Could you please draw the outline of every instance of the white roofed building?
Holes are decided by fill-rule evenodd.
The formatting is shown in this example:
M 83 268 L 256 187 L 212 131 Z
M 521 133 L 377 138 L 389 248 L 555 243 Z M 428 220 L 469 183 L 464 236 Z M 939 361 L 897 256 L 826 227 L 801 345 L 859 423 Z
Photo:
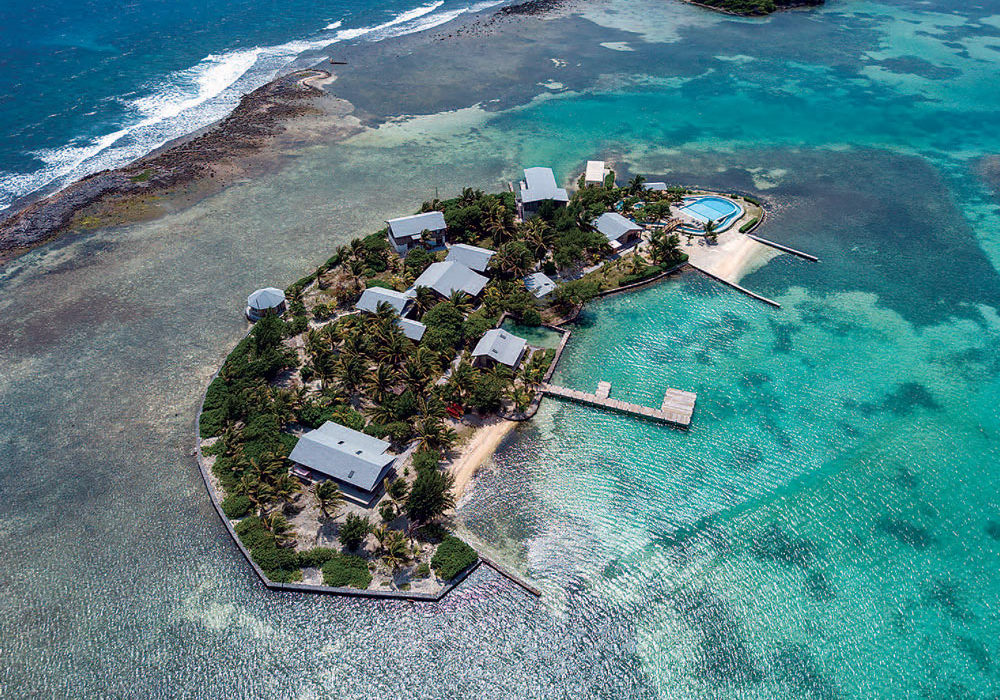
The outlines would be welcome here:
M 609 212 L 603 214 L 592 222 L 593 227 L 607 238 L 612 249 L 617 250 L 631 243 L 637 242 L 641 237 L 642 227 L 616 212 Z
M 584 182 L 585 186 L 590 186 L 594 185 L 603 186 L 605 178 L 610 172 L 607 168 L 604 161 L 588 161 L 586 167 Z
M 376 493 L 392 466 L 396 456 L 387 453 L 390 443 L 331 421 L 327 421 L 320 427 L 301 436 L 289 456 L 290 461 L 317 474 L 334 479 L 338 484 L 345 496 L 361 504 L 368 505 L 375 499 Z
M 245 313 L 249 320 L 255 322 L 264 316 L 270 314 L 282 314 L 286 309 L 286 299 L 283 292 L 277 288 L 267 287 L 255 291 L 248 296 L 246 309 Z
M 472 297 L 478 296 L 489 280 L 463 264 L 453 261 L 444 261 L 431 264 L 414 282 L 413 290 L 422 287 L 430 288 L 443 297 L 447 298 L 455 291 L 461 291 Z
M 486 270 L 491 258 L 495 255 L 495 251 L 479 247 L 466 244 L 453 244 L 449 249 L 447 256 L 445 260 L 460 263 L 475 271 L 482 272 Z
M 566 190 L 557 186 L 554 174 L 550 168 L 542 167 L 532 167 L 524 170 L 524 179 L 520 182 L 516 197 L 519 216 L 523 219 L 531 218 L 537 214 L 540 206 L 544 201 L 552 201 L 559 205 L 565 205 L 570 201 Z
M 439 211 L 431 211 L 419 214 L 387 220 L 389 242 L 399 254 L 404 254 L 415 247 L 420 246 L 427 248 L 441 247 L 445 242 L 447 229 L 443 213 Z
M 472 352 L 475 365 L 488 367 L 498 363 L 513 369 L 517 367 L 523 358 L 527 348 L 527 341 L 502 329 L 491 329 L 485 333 Z

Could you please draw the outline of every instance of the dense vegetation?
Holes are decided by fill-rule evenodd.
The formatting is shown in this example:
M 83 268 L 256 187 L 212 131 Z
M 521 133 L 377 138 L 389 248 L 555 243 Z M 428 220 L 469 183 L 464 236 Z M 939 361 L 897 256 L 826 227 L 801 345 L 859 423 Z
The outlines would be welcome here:
M 581 188 L 564 208 L 549 204 L 532 220 L 516 222 L 514 196 L 467 189 L 457 198 L 424 202 L 422 210 L 443 210 L 451 242 L 465 242 L 496 250 L 487 273 L 491 279 L 477 300 L 458 292 L 444 300 L 425 287 L 417 290 L 409 315 L 427 326 L 420 343 L 411 342 L 400 328 L 398 312 L 385 303 L 374 313 L 355 313 L 352 306 L 366 287 L 380 286 L 403 291 L 442 254 L 418 248 L 402 259 L 389 247 L 384 230 L 339 248 L 325 264 L 287 289 L 288 311 L 282 316 L 266 315 L 234 349 L 208 388 L 199 424 L 202 438 L 217 438 L 204 449 L 223 497 L 221 506 L 257 565 L 274 581 L 301 581 L 303 568 L 321 572 L 326 585 L 368 587 L 374 573 L 394 576 L 405 568 L 418 577 L 434 573 L 446 581 L 475 561 L 475 552 L 442 525 L 454 504 L 453 478 L 443 466 L 457 439 L 455 415 L 472 410 L 484 415 L 524 413 L 532 404 L 555 351 L 535 350 L 516 369 L 476 367 L 468 353 L 505 312 L 527 326 L 570 315 L 606 288 L 648 279 L 686 259 L 669 225 L 670 207 L 685 191 L 646 192 L 640 177 L 619 189 L 611 177 L 605 187 Z M 334 480 L 306 486 L 290 473 L 288 457 L 300 434 L 331 420 L 388 441 L 398 453 L 412 445 L 417 450 L 397 478 L 385 480 L 385 495 L 375 509 L 354 509 L 343 517 L 344 497 Z M 615 262 L 617 273 L 581 273 L 611 253 L 607 239 L 590 225 L 594 218 L 617 207 L 632 218 L 655 225 L 645 253 Z M 339 547 L 296 548 L 302 541 L 315 542 L 310 533 L 297 533 L 292 523 L 308 507 L 323 526 L 332 525 Z M 535 270 L 577 279 L 563 283 L 542 303 L 526 289 L 521 278 Z
M 769 14 L 778 10 L 799 7 L 818 6 L 824 4 L 825 0 L 695 0 L 701 4 L 737 14 L 751 16 L 757 16 Z

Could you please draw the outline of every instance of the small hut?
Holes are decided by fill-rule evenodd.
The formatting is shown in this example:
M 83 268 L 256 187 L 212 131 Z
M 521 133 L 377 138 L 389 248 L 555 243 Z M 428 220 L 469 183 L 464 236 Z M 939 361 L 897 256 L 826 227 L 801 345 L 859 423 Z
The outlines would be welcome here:
M 271 287 L 255 290 L 247 299 L 246 317 L 254 323 L 264 316 L 270 314 L 282 314 L 286 309 L 286 300 L 284 294 L 281 290 Z

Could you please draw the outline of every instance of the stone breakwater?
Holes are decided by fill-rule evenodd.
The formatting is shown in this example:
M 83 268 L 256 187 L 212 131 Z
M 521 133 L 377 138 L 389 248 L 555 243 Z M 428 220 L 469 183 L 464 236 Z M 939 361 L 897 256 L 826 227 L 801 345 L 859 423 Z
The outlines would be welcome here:
M 53 194 L 12 213 L 0 223 L 0 264 L 73 228 L 88 228 L 146 218 L 159 212 L 151 202 L 155 197 L 201 181 L 217 181 L 218 186 L 226 179 L 226 163 L 234 170 L 239 170 L 238 161 L 261 150 L 280 131 L 282 122 L 317 111 L 310 100 L 323 94 L 322 90 L 306 83 L 308 78 L 330 76 L 324 71 L 308 70 L 281 77 L 244 96 L 237 107 L 224 119 L 201 134 L 183 139 L 120 168 L 94 173 Z

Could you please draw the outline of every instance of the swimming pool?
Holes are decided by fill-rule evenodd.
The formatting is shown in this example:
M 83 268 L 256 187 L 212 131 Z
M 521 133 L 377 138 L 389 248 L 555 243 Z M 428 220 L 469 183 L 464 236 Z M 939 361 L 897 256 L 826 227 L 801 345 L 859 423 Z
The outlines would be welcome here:
M 712 220 L 715 224 L 717 233 L 723 231 L 743 214 L 743 208 L 731 200 L 716 196 L 707 195 L 703 196 L 684 198 L 684 205 L 680 207 L 681 211 L 702 224 Z

